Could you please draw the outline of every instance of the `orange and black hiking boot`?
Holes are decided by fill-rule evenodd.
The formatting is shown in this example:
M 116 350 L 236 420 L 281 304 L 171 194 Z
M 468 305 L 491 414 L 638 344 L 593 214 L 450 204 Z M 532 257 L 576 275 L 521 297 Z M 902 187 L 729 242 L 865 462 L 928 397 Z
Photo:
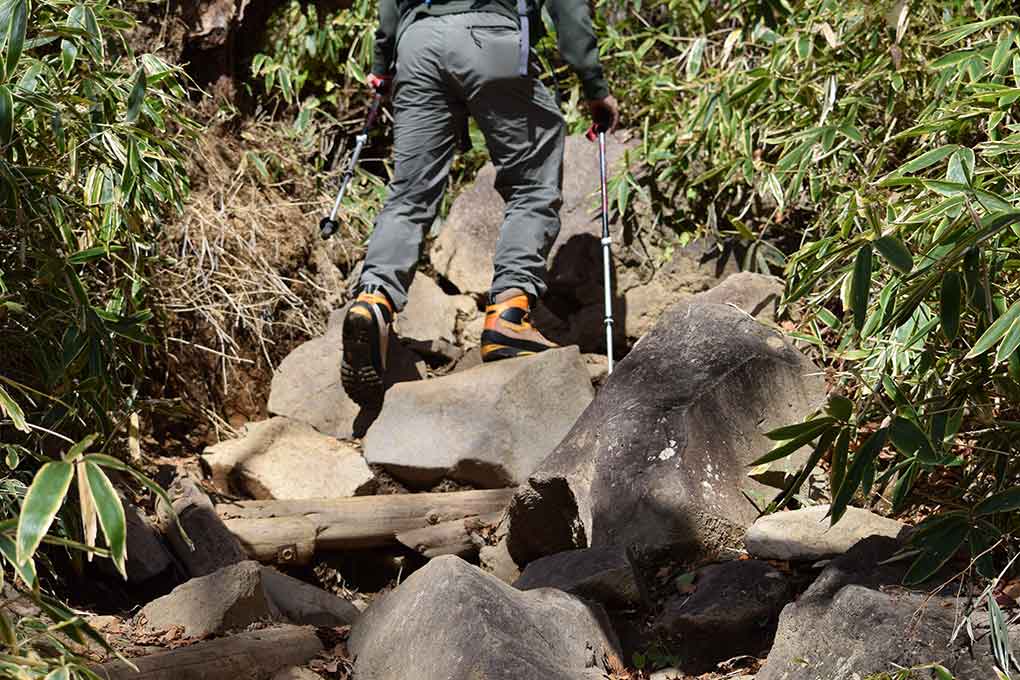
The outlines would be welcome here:
M 490 362 L 509 358 L 534 354 L 557 346 L 543 336 L 530 322 L 530 306 L 528 296 L 522 293 L 500 302 L 494 302 L 487 306 L 484 328 L 481 338 L 481 353 L 483 362 Z
M 383 380 L 385 369 L 390 324 L 393 317 L 392 305 L 382 292 L 361 292 L 344 317 L 342 333 L 341 382 L 348 396 L 355 402 L 364 407 L 381 407 L 385 388 Z

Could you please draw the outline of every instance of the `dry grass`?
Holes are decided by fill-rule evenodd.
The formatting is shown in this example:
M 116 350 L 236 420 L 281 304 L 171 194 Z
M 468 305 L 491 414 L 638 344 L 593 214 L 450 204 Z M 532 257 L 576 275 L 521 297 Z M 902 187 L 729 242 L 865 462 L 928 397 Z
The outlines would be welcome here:
M 212 125 L 198 141 L 192 156 L 192 195 L 183 215 L 168 228 L 162 248 L 168 260 L 155 281 L 158 304 L 167 316 L 164 351 L 170 395 L 185 398 L 190 408 L 204 414 L 214 439 L 245 421 L 263 417 L 272 373 L 281 360 L 300 342 L 323 333 L 331 311 L 346 302 L 348 275 L 361 256 L 377 194 L 365 179 L 351 196 L 357 208 L 344 211 L 343 232 L 326 243 L 319 239 L 317 225 L 322 212 L 328 209 L 337 173 L 319 174 L 305 161 L 319 153 L 317 135 L 298 136 L 288 122 L 253 122 L 233 132 L 225 124 Z

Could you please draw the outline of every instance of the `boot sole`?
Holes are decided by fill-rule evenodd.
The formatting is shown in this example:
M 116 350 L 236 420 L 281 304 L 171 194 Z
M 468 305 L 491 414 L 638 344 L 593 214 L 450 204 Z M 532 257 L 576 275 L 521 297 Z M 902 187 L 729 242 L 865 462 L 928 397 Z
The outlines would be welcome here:
M 538 354 L 535 351 L 525 350 L 507 346 L 500 346 L 483 346 L 481 350 L 482 358 L 483 362 L 487 363 L 507 359 Z
M 379 370 L 374 364 L 372 358 L 379 350 L 378 330 L 373 319 L 348 314 L 344 321 L 343 330 L 343 348 L 341 360 L 341 383 L 348 396 L 356 403 L 363 407 L 376 408 L 381 406 L 385 390 L 383 380 Z
M 483 362 L 489 362 L 518 357 L 532 355 L 555 348 L 555 345 L 547 345 L 527 340 L 512 337 L 498 331 L 499 330 L 485 329 L 482 335 L 481 353 Z

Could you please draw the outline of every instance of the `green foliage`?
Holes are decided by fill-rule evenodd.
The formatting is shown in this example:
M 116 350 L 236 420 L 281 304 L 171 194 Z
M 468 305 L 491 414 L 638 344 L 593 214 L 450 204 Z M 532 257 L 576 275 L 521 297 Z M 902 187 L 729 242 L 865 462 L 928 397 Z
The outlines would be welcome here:
M 923 3 L 852 3 L 816 0 L 798 4 L 677 3 L 636 6 L 642 18 L 607 22 L 606 62 L 632 122 L 643 129 L 643 154 L 652 169 L 636 181 L 654 197 L 661 221 L 682 230 L 694 225 L 740 241 L 747 249 L 746 268 L 784 268 L 787 279 L 786 305 L 803 311 L 798 338 L 817 348 L 836 393 L 828 422 L 816 419 L 782 431 L 772 461 L 811 441 L 825 446 L 812 462 L 829 461 L 834 493 L 833 522 L 854 499 L 887 498 L 896 513 L 921 504 L 938 509 L 916 536 L 922 550 L 911 569 L 910 580 L 924 580 L 961 548 L 1009 547 L 1020 520 L 1012 490 L 1020 480 L 1017 431 L 1020 427 L 1020 298 L 1020 181 L 1020 124 L 1015 103 L 1020 99 L 1020 20 L 1007 2 L 947 0 Z M 793 498 L 800 475 L 772 509 Z
M 864 680 L 922 680 L 955 680 L 955 676 L 947 669 L 943 666 L 936 663 L 907 668 L 900 668 L 892 673 L 886 672 L 874 675 L 867 676 Z
M 64 643 L 98 637 L 75 614 L 42 593 L 41 544 L 81 550 L 112 559 L 123 574 L 126 557 L 124 510 L 106 470 L 115 469 L 156 490 L 155 485 L 112 456 L 96 452 L 111 448 L 120 425 L 135 410 L 151 338 L 148 333 L 147 277 L 158 261 L 154 246 L 164 214 L 181 207 L 188 186 L 179 143 L 193 126 L 183 113 L 185 96 L 180 71 L 152 55 L 134 56 L 122 39 L 134 22 L 129 15 L 108 2 L 68 3 L 51 0 L 0 0 L 0 225 L 0 438 L 5 468 L 0 483 L 0 565 L 9 566 L 32 592 L 46 619 L 0 620 L 3 671 L 19 666 L 16 678 L 77 677 L 84 673 Z M 67 534 L 78 512 L 84 536 Z M 106 547 L 97 547 L 98 529 L 102 529 Z
M 252 66 L 252 76 L 261 78 L 265 92 L 289 105 L 299 105 L 295 124 L 300 129 L 306 128 L 317 112 L 333 119 L 347 120 L 350 113 L 360 119 L 367 90 L 363 84 L 371 66 L 377 17 L 377 4 L 368 0 L 354 0 L 351 7 L 321 16 L 315 5 L 293 1 L 278 10 L 271 23 L 271 32 L 265 52 L 255 56 Z

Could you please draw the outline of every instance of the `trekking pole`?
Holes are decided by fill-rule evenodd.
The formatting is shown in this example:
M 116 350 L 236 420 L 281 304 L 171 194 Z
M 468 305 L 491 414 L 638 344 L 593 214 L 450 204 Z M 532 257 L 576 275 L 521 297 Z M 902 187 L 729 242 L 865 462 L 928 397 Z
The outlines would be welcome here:
M 604 299 L 605 314 L 604 319 L 606 335 L 607 361 L 607 372 L 612 374 L 614 362 L 613 347 L 613 322 L 611 276 L 611 236 L 609 226 L 609 208 L 607 180 L 606 147 L 606 125 L 596 122 L 588 132 L 588 140 L 595 141 L 597 135 L 599 150 L 599 167 L 600 175 L 602 231 L 601 243 L 603 251 Z
M 330 215 L 322 218 L 319 224 L 321 239 L 328 239 L 339 230 L 339 225 L 336 221 L 337 214 L 348 185 L 353 176 L 362 151 L 368 139 L 368 135 L 375 123 L 380 111 L 384 94 L 380 91 L 376 91 L 371 102 L 363 130 L 355 139 L 355 147 L 347 168 L 342 177 L 340 186 Z

